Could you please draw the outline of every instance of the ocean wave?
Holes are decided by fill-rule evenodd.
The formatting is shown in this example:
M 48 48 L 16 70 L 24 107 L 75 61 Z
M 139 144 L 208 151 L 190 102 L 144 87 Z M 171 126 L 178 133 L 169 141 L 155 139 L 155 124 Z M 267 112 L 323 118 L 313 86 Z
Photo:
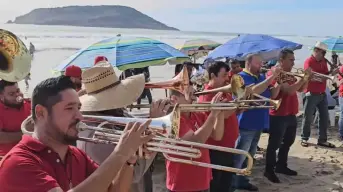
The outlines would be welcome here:
M 82 48 L 70 47 L 57 47 L 59 48 L 55 47 L 57 48 L 39 48 L 35 50 L 35 52 L 39 52 L 50 51 L 59 50 L 74 51 L 80 50 Z

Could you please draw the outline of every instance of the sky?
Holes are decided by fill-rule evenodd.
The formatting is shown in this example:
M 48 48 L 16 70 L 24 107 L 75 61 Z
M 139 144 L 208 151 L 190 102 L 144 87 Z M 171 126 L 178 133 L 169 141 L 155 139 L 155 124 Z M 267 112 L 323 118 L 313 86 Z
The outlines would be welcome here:
M 72 5 L 122 5 L 132 7 L 143 13 L 148 15 L 161 22 L 184 31 L 196 31 L 258 33 L 296 35 L 331 36 L 336 36 L 343 35 L 343 23 L 339 20 L 343 19 L 343 0 L 243 0 L 140 0 L 24 0 L 0 0 L 0 22 L 5 22 L 13 19 L 17 16 L 27 13 L 36 8 L 41 8 L 56 7 Z

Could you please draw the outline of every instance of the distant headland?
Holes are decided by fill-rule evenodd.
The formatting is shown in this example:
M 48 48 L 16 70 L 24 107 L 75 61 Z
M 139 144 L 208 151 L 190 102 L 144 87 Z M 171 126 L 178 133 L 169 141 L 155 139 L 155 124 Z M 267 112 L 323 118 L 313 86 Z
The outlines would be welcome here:
M 142 13 L 131 7 L 123 6 L 101 5 L 103 6 L 72 6 L 53 8 L 42 8 L 36 9 L 32 11 L 27 14 L 16 17 L 14 21 L 9 21 L 6 23 L 23 24 L 50 25 L 64 25 L 71 26 L 94 27 L 119 28 L 136 28 L 143 29 L 166 30 L 179 30 L 168 26 Z

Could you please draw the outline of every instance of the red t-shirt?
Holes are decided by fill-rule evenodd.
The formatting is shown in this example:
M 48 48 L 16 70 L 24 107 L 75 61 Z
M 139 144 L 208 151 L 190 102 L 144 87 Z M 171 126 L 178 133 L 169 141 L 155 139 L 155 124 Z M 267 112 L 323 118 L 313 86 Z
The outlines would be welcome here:
M 12 108 L 5 106 L 1 101 L 0 104 L 0 131 L 5 132 L 20 132 L 21 130 L 21 124 L 31 113 L 31 102 L 27 100 L 25 100 L 23 105 L 20 109 Z M 5 144 L 0 144 L 0 156 L 3 156 L 11 150 L 17 143 L 9 143 Z
M 222 140 L 218 141 L 216 141 L 211 138 L 209 138 L 208 143 L 212 145 L 235 148 L 236 141 L 239 135 L 239 127 L 238 120 L 235 112 L 232 115 L 225 120 L 225 125 L 224 123 L 225 128 L 224 133 Z M 199 103 L 204 102 L 210 102 L 212 99 L 216 94 L 214 92 L 213 94 L 209 94 L 203 95 L 199 97 Z M 232 101 L 232 96 L 229 94 L 224 94 L 228 101 Z M 204 90 L 210 90 L 214 88 L 208 85 L 207 83 Z
M 339 96 L 342 97 L 343 97 L 343 83 L 339 85 Z M 343 74 L 343 66 L 341 66 L 339 70 L 340 72 L 340 73 L 338 76 L 338 80 L 341 81 L 343 78 L 340 74 L 342 74 Z
M 69 191 L 71 182 L 73 188 L 83 181 L 97 169 L 98 165 L 93 161 L 82 151 L 76 147 L 70 146 L 66 156 L 65 163 L 62 162 L 58 154 L 48 147 L 30 136 L 24 135 L 22 139 L 4 158 L 0 163 L 0 181 L 1 191 L 20 192 L 45 192 L 57 187 L 61 187 L 63 191 Z
M 166 160 L 166 171 L 167 169 L 166 178 L 166 185 L 168 189 L 172 191 L 193 192 L 205 190 L 209 189 L 210 185 L 210 181 L 212 177 L 211 169 L 203 167 L 193 165 L 178 163 L 173 162 Z M 190 131 L 195 131 L 203 125 L 207 118 L 207 116 L 203 113 L 191 113 L 191 117 L 186 117 L 181 115 L 180 121 L 180 125 L 179 134 L 180 138 Z M 200 148 L 201 154 L 201 158 L 192 160 L 206 163 L 210 163 L 209 149 Z
M 329 72 L 326 60 L 317 61 L 313 56 L 311 56 L 305 60 L 304 67 L 305 70 L 310 67 L 311 67 L 313 72 L 317 72 L 323 74 L 328 74 Z M 326 87 L 326 81 L 322 82 L 314 81 L 309 81 L 307 88 L 305 91 L 305 92 L 318 93 L 325 93 Z
M 270 115 L 279 116 L 297 115 L 299 109 L 299 105 L 298 101 L 297 94 L 296 92 L 292 94 L 288 94 L 284 93 L 280 90 L 280 91 L 277 97 L 276 98 L 277 100 L 282 99 L 281 102 L 280 107 L 277 109 L 279 110 L 271 109 L 269 113 Z M 295 77 L 292 81 L 290 81 L 286 82 L 290 85 L 294 84 L 297 81 Z M 271 76 L 273 72 L 269 71 L 267 72 L 267 76 Z M 274 85 L 275 85 L 276 81 L 276 80 L 271 83 Z

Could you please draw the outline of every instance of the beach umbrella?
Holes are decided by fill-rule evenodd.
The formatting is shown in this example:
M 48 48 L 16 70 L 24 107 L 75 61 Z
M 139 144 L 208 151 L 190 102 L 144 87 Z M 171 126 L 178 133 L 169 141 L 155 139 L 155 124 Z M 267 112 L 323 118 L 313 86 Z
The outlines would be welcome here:
M 333 52 L 339 53 L 343 53 L 343 37 L 340 37 L 336 38 L 330 38 L 323 41 L 322 42 L 328 45 L 328 51 Z
M 195 60 L 202 57 L 207 55 L 209 51 L 213 50 L 217 47 L 221 45 L 220 43 L 211 40 L 205 39 L 193 39 L 185 42 L 181 48 L 180 46 L 180 51 L 191 57 Z
M 190 61 L 190 58 L 186 55 L 178 50 L 162 42 L 156 40 L 143 37 L 128 37 L 116 36 L 116 37 L 103 40 L 99 42 L 95 43 L 91 45 L 86 48 L 79 51 L 64 61 L 54 69 L 54 71 L 63 72 L 70 65 L 75 65 L 85 69 L 92 67 L 94 64 L 94 59 L 98 56 L 105 56 L 111 64 L 121 70 L 136 68 L 141 68 L 149 66 L 159 65 L 163 65 L 168 62 L 175 63 L 182 63 L 186 61 Z
M 212 59 L 229 58 L 231 59 L 244 60 L 247 55 L 254 53 L 259 53 L 262 57 L 264 61 L 268 61 L 273 59 L 277 59 L 279 54 L 281 50 L 286 48 L 294 50 L 302 48 L 302 45 L 297 43 L 273 37 L 268 35 L 254 34 L 244 34 L 230 40 L 224 44 L 218 47 L 214 50 L 208 55 L 207 59 L 211 58 Z

